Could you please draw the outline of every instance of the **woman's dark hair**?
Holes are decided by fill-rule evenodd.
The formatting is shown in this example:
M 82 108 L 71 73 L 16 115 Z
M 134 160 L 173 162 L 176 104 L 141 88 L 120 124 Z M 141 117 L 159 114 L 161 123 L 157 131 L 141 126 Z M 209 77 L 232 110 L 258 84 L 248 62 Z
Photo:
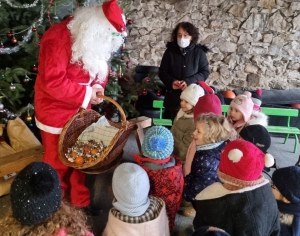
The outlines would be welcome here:
M 198 28 L 197 28 L 192 24 L 188 22 L 181 22 L 177 24 L 177 25 L 173 31 L 171 35 L 171 41 L 177 40 L 177 34 L 178 30 L 180 27 L 186 31 L 190 36 L 192 36 L 191 42 L 192 44 L 196 44 L 198 41 L 199 37 L 199 33 Z

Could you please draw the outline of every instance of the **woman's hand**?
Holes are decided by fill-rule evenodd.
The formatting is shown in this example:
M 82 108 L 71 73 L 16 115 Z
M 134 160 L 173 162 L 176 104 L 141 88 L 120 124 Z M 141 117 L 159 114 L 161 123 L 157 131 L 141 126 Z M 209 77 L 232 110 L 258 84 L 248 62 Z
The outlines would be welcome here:
M 180 89 L 184 90 L 187 86 L 186 82 L 182 80 L 181 81 L 177 80 L 174 81 L 172 86 L 174 90 L 176 90 Z

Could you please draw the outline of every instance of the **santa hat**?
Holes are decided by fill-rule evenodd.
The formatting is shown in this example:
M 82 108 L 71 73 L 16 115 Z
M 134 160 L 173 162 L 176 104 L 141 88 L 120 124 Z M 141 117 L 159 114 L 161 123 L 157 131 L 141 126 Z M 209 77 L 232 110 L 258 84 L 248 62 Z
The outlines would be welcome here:
M 271 167 L 274 163 L 274 158 L 269 154 L 265 154 L 257 147 L 253 144 L 247 141 L 243 140 L 234 140 L 226 145 L 221 155 L 219 167 L 219 175 L 220 179 L 224 182 L 229 182 L 233 185 L 238 186 L 242 188 L 248 186 L 252 186 L 257 184 L 256 180 L 257 181 L 260 177 L 264 166 Z
M 222 115 L 222 111 L 221 102 L 219 98 L 214 94 L 207 94 L 201 97 L 200 97 L 194 108 L 194 119 L 196 120 L 198 116 L 204 113 L 213 113 L 217 115 Z
M 262 97 L 261 99 L 262 91 L 261 89 L 257 89 L 257 90 L 252 92 L 252 96 L 251 98 L 254 104 L 253 110 L 261 111 L 260 107 L 262 103 Z
M 195 106 L 200 96 L 201 98 L 204 94 L 204 91 L 202 87 L 196 84 L 190 84 L 187 88 L 183 90 L 180 96 L 180 99 L 186 101 L 193 106 Z
M 126 26 L 125 17 L 123 13 L 123 11 L 118 5 L 117 1 L 115 0 L 111 0 L 102 4 L 104 5 L 102 5 L 103 16 L 99 16 L 104 19 L 103 20 L 105 23 L 107 29 L 113 34 L 118 35 L 117 32 L 122 33 L 122 36 L 126 37 L 127 35 L 126 30 Z
M 251 125 L 243 127 L 239 134 L 241 137 L 241 138 L 254 144 L 262 151 L 265 153 L 266 153 L 269 148 L 271 144 L 271 139 L 270 135 L 268 131 L 264 126 L 260 125 L 256 124 L 258 125 Z
M 251 98 L 251 94 L 249 91 L 245 91 L 244 94 L 241 94 L 234 98 L 230 104 L 230 107 L 236 108 L 239 111 L 243 114 L 244 122 L 246 122 L 250 120 L 253 109 L 254 104 Z M 230 109 L 228 111 L 228 116 L 230 116 Z

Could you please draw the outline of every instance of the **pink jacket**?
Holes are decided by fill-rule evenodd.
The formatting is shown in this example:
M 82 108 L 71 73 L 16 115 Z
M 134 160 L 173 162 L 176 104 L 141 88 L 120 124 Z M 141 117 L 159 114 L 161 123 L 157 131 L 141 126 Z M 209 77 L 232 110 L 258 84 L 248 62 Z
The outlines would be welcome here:
M 186 160 L 183 166 L 183 174 L 184 176 L 188 175 L 191 171 L 191 166 L 194 156 L 196 152 L 196 144 L 194 138 L 193 140 L 189 146 L 187 152 L 186 156 Z
M 90 99 L 92 94 L 92 84 L 98 84 L 94 86 L 100 86 L 105 87 L 107 80 L 100 85 L 95 82 L 95 79 L 90 77 L 89 73 L 85 72 L 81 66 L 77 64 L 71 64 L 70 61 L 72 53 L 71 48 L 72 45 L 70 32 L 67 26 L 71 19 L 67 19 L 51 27 L 43 36 L 40 49 L 38 70 L 38 74 L 35 85 L 35 96 L 34 100 L 35 104 L 35 117 L 37 127 L 46 132 L 54 134 L 60 134 L 67 121 L 81 108 L 88 108 Z

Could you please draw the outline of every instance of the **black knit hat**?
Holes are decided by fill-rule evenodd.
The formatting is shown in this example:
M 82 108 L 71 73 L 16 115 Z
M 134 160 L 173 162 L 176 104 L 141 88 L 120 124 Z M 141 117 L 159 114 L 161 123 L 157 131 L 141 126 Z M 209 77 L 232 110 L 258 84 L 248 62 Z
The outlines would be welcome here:
M 245 126 L 240 132 L 239 134 L 241 138 L 254 144 L 262 151 L 265 153 L 266 153 L 269 148 L 271 144 L 271 138 L 269 133 L 265 127 L 261 125 L 248 125 L 250 126 Z
M 194 231 L 192 235 L 190 236 L 230 236 L 227 232 L 223 231 L 217 230 L 219 228 L 213 227 L 214 228 L 216 229 L 214 230 L 213 231 L 212 227 L 206 226 L 202 226 L 204 227 L 201 227 Z M 208 230 L 210 227 L 211 229 L 208 231 Z
M 300 202 L 300 167 L 298 166 L 288 166 L 290 167 L 286 167 L 275 170 L 272 176 L 272 180 L 275 185 L 282 195 L 293 204 L 299 204 Z
M 24 168 L 17 176 L 14 180 L 11 186 L 11 192 L 10 192 L 13 215 L 16 219 L 24 225 L 32 225 L 41 223 L 58 210 L 60 206 L 62 197 L 59 177 L 55 169 L 43 162 L 33 162 Z

